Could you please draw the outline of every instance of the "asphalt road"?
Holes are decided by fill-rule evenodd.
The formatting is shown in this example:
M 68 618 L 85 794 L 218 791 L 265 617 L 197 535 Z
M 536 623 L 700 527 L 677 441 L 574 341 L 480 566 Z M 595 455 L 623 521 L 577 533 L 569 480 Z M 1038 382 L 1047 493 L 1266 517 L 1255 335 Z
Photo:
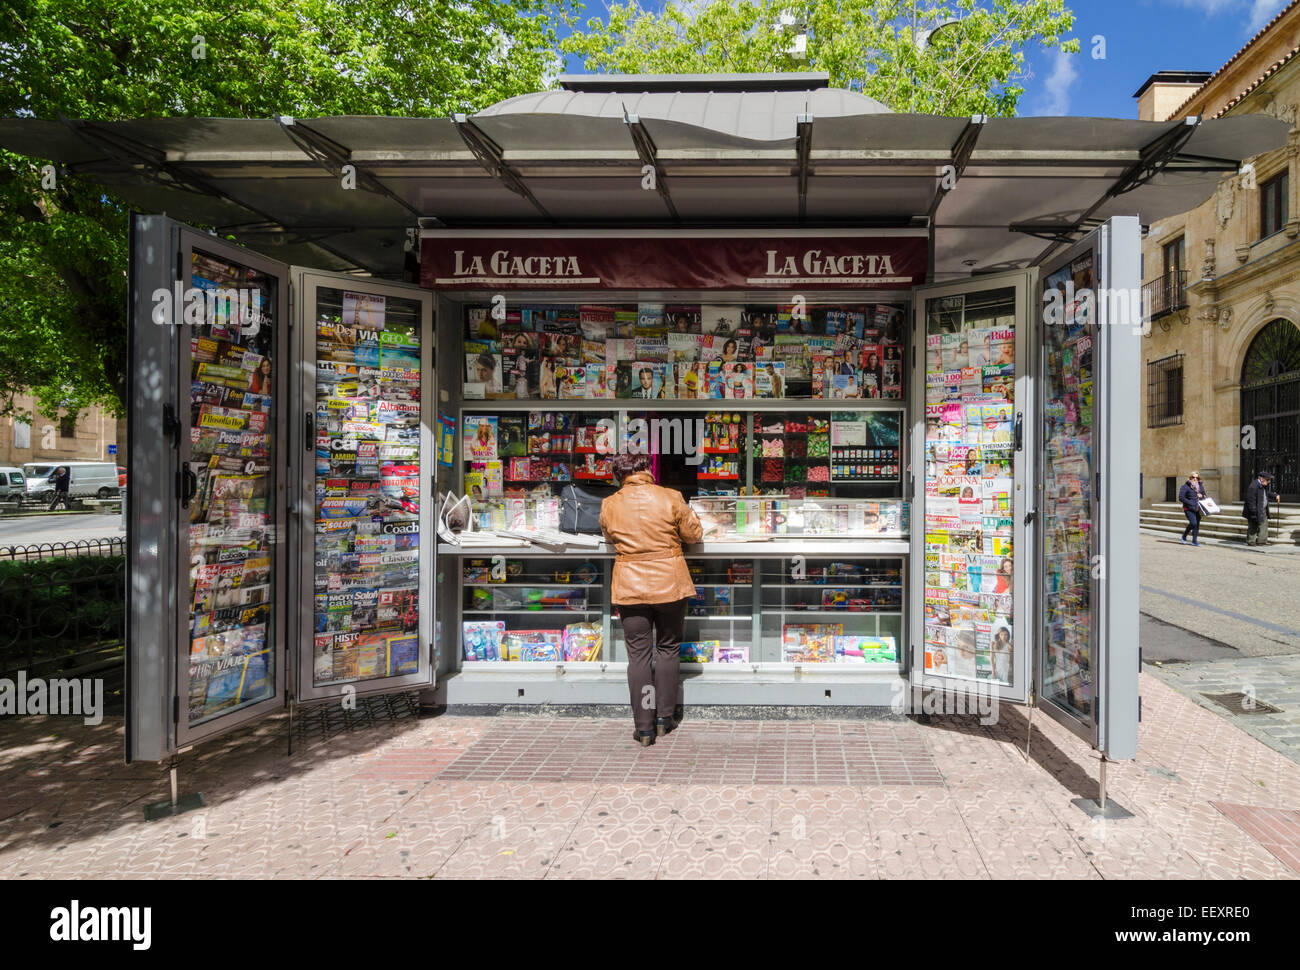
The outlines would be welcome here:
M 1258 550 L 1210 545 L 1182 545 L 1175 538 L 1140 535 L 1141 570 L 1140 610 L 1148 616 L 1217 644 L 1234 648 L 1244 657 L 1300 654 L 1300 556 L 1274 553 L 1269 546 Z M 1164 642 L 1173 659 L 1210 659 L 1201 640 L 1184 637 L 1185 645 L 1169 632 L 1150 627 L 1158 642 Z M 1190 655 L 1175 656 L 1180 650 Z
M 120 516 L 94 513 L 64 514 L 57 513 L 48 515 L 0 516 L 0 547 L 42 543 L 67 542 L 98 538 L 122 538 L 126 535 L 120 528 Z

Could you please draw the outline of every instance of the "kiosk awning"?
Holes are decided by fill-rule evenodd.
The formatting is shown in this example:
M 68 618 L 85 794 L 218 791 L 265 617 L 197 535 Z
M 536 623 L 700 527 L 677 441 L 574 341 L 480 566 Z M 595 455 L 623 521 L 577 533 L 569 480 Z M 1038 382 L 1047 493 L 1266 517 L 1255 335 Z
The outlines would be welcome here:
M 642 90 L 573 82 L 576 88 L 519 96 L 469 116 L 449 118 L 350 117 L 255 119 L 177 118 L 98 122 L 0 119 L 0 147 L 51 162 L 96 181 L 135 208 L 209 226 L 279 260 L 392 277 L 402 275 L 409 230 L 419 227 L 933 227 L 936 281 L 1030 265 L 1109 216 L 1134 213 L 1146 223 L 1193 208 L 1213 193 L 1222 175 L 1237 169 L 1243 159 L 1283 146 L 1289 125 L 1264 115 L 1165 123 L 1085 118 L 967 119 L 893 113 L 861 94 L 812 85 L 806 90 Z

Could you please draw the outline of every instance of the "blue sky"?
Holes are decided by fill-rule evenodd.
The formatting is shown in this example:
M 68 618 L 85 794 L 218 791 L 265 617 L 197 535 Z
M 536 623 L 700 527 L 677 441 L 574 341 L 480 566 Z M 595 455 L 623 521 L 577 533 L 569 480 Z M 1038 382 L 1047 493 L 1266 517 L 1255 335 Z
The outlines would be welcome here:
M 1081 39 L 1081 53 L 1069 57 L 1035 48 L 1026 51 L 1030 72 L 1019 107 L 1019 114 L 1118 117 L 1137 117 L 1134 93 L 1150 75 L 1160 70 L 1217 70 L 1290 0 L 1066 0 L 1075 17 L 1074 35 Z M 582 19 L 602 14 L 605 0 L 584 0 L 587 9 Z M 1105 59 L 1093 57 L 1094 37 L 1105 38 Z M 663 0 L 640 0 L 646 9 L 660 9 Z M 566 69 L 581 72 L 580 60 L 570 56 Z
M 1082 52 L 1070 57 L 1033 50 L 1027 59 L 1034 76 L 1027 80 L 1019 108 L 1020 114 L 1136 117 L 1136 103 L 1131 95 L 1157 70 L 1217 70 L 1287 4 L 1286 0 L 1066 0 L 1075 15 L 1075 35 L 1081 39 Z M 1091 57 L 1092 38 L 1099 35 L 1105 39 L 1105 60 Z

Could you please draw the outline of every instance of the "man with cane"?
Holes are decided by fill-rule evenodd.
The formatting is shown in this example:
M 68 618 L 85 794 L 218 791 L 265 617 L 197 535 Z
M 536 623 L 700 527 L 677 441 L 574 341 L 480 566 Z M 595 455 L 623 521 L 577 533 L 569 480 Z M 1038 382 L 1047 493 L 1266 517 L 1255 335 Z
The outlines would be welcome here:
M 1246 545 L 1269 545 L 1268 525 L 1269 513 L 1269 501 L 1280 502 L 1280 496 L 1276 493 L 1270 493 L 1269 488 L 1272 477 L 1268 471 L 1261 471 L 1249 485 L 1243 503 L 1243 515 L 1248 522 Z

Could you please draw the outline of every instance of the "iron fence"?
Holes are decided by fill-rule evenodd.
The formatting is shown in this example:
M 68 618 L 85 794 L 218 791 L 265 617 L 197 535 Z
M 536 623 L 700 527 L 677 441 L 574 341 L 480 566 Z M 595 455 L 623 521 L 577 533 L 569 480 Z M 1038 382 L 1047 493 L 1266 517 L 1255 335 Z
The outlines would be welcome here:
M 57 543 L 0 550 L 0 677 L 23 669 L 33 676 L 121 667 L 125 632 L 125 560 L 121 538 L 77 543 Z M 2 554 L 22 550 L 5 561 Z M 65 547 L 62 554 L 52 551 L 57 546 Z
M 18 561 L 27 562 L 46 559 L 74 556 L 125 556 L 125 537 L 109 537 L 65 542 L 40 543 L 17 546 L 0 547 L 0 563 Z

